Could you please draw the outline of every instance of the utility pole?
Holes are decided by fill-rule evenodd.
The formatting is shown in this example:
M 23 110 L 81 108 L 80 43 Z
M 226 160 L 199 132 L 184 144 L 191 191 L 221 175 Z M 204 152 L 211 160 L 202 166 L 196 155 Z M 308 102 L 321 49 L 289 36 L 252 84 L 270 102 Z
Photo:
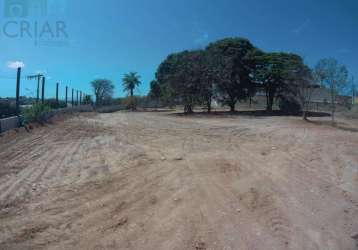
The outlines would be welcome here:
M 21 72 L 21 68 L 20 66 L 17 70 L 17 74 L 16 91 L 16 114 L 19 115 L 20 115 L 20 105 L 19 101 L 20 103 L 19 97 L 20 99 L 20 86 Z
M 58 106 L 59 104 L 59 83 L 56 83 L 56 102 Z
M 82 102 L 82 91 L 80 91 L 80 103 L 79 103 L 81 106 Z
M 45 83 L 46 79 L 44 76 L 42 79 L 42 98 L 41 99 L 43 105 L 45 101 Z
M 39 103 L 40 97 L 40 88 L 41 78 L 45 76 L 41 74 L 37 74 L 35 75 L 31 75 L 26 78 L 29 80 L 37 79 L 37 85 L 36 98 L 36 102 Z
M 76 90 L 76 103 L 77 107 L 79 103 L 79 92 L 80 91 Z

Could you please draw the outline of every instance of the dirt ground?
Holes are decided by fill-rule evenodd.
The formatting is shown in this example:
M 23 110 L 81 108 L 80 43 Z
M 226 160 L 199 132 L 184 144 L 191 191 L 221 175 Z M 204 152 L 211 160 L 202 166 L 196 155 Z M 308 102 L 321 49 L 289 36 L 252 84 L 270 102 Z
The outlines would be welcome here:
M 291 249 L 312 249 L 333 250 L 358 249 L 358 127 L 343 119 L 339 129 L 327 125 L 329 118 L 316 118 L 310 123 L 304 122 L 298 117 L 206 116 L 183 117 L 168 113 L 128 113 L 120 112 L 112 114 L 85 114 L 26 132 L 12 133 L 0 137 L 0 249 L 143 249 L 147 250 L 196 249 L 248 250 Z

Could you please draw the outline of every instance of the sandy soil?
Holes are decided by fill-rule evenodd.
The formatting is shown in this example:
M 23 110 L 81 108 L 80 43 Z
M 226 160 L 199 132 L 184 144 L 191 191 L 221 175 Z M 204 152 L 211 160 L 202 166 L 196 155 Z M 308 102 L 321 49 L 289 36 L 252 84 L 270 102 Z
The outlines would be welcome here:
M 249 249 L 309 249 L 337 250 L 357 249 L 357 242 L 353 237 L 358 234 L 358 134 L 354 129 L 332 128 L 317 118 L 315 123 L 305 123 L 297 117 L 200 116 L 192 117 L 180 117 L 166 113 L 116 113 L 83 115 L 37 129 L 29 133 L 10 134 L 0 137 L 0 249 L 151 249 L 155 250 L 182 249 Z

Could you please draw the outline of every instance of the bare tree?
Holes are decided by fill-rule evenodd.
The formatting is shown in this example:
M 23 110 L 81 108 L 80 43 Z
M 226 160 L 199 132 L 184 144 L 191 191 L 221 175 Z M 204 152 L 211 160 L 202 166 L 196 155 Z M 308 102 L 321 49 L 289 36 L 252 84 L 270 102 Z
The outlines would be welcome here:
M 114 88 L 114 86 L 110 80 L 104 79 L 97 79 L 91 82 L 91 83 L 96 99 L 96 105 L 101 105 L 105 99 L 111 98 L 113 94 Z
M 315 74 L 320 81 L 323 86 L 327 87 L 330 91 L 331 98 L 330 102 L 331 106 L 332 126 L 335 122 L 335 116 L 337 100 L 337 97 L 347 84 L 348 76 L 348 71 L 345 65 L 340 65 L 336 59 L 332 58 L 326 59 L 321 59 L 317 64 L 315 68 Z
M 307 66 L 301 63 L 295 72 L 294 83 L 293 85 L 295 89 L 294 90 L 296 97 L 300 103 L 302 110 L 302 118 L 307 121 L 308 112 L 310 108 L 311 99 L 312 95 L 314 89 L 319 87 L 320 86 L 316 84 L 316 78 L 314 74 L 311 69 Z

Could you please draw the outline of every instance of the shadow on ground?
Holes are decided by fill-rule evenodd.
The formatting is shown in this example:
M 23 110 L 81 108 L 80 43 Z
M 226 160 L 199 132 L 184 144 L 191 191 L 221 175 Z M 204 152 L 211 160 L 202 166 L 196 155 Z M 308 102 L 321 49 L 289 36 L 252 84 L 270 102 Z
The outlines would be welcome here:
M 352 127 L 349 125 L 343 122 L 336 122 L 333 126 L 333 127 L 338 129 L 341 130 L 351 132 L 358 132 L 358 128 L 356 127 Z M 308 122 L 315 125 L 320 126 L 332 126 L 332 121 L 315 121 L 309 120 L 306 122 Z
M 192 117 L 216 117 L 220 116 L 222 117 L 243 116 L 264 117 L 285 116 L 295 116 L 299 117 L 302 116 L 302 113 L 298 113 L 294 114 L 290 113 L 286 113 L 281 111 L 273 111 L 259 110 L 256 110 L 252 111 L 237 111 L 233 112 L 227 111 L 214 111 L 210 113 L 204 112 L 197 112 L 190 114 L 181 113 L 177 113 L 167 114 L 171 116 Z M 308 112 L 308 117 L 329 117 L 330 115 L 329 113 L 323 112 Z

